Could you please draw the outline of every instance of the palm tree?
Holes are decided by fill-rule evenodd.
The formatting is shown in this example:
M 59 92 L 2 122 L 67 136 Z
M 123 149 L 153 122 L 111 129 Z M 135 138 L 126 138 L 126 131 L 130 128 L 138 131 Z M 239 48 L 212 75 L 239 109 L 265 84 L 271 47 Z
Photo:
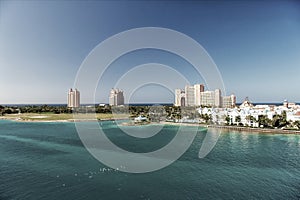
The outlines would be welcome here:
M 300 129 L 300 121 L 296 121 L 292 124 L 295 126 L 299 129 Z
M 268 119 L 266 115 L 260 115 L 258 118 L 258 120 L 259 126 L 266 127 L 272 127 L 272 120 L 269 119 L 269 117 Z
M 274 115 L 272 122 L 272 126 L 278 128 L 284 127 L 290 124 L 287 120 L 286 116 L 286 112 L 284 110 L 283 113 L 280 115 Z
M 230 121 L 231 121 L 230 117 L 228 115 L 225 117 L 226 125 L 231 125 Z
M 236 115 L 235 122 L 238 124 L 236 125 L 240 125 L 241 119 L 242 118 L 238 115 L 237 117 Z

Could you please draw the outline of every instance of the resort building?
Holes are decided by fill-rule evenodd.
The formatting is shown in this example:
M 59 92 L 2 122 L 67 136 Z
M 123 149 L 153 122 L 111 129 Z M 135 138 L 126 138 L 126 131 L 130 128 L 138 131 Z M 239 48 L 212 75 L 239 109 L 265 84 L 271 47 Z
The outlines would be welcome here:
M 187 85 L 184 90 L 178 89 L 175 90 L 175 101 L 174 105 L 177 106 L 204 106 L 221 108 L 222 107 L 227 108 L 231 108 L 235 107 L 236 102 L 236 98 L 234 95 L 222 97 L 220 88 L 213 91 L 204 91 L 204 85 L 202 84 L 198 84 L 191 86 L 192 85 Z
M 236 104 L 236 96 L 232 94 L 233 95 L 227 96 L 222 97 L 222 107 L 225 108 L 234 108 Z
M 112 106 L 124 105 L 124 95 L 122 90 L 118 89 L 116 89 L 112 88 L 110 92 L 109 99 L 109 105 Z
M 175 104 L 173 105 L 178 106 L 185 106 L 185 99 L 186 99 L 185 95 L 185 91 L 180 89 L 176 89 L 175 92 Z
M 201 102 L 200 104 L 201 106 L 218 107 L 222 107 L 222 103 L 221 91 L 218 89 L 214 90 L 216 91 L 207 91 L 201 92 L 200 99 L 201 99 L 200 102 Z
M 199 106 L 200 104 L 201 106 L 201 93 L 204 92 L 204 85 L 202 84 L 196 84 L 195 86 L 194 84 L 194 89 L 195 101 L 195 105 Z
M 186 87 L 185 85 L 185 106 L 195 106 L 195 90 L 194 86 L 187 85 Z
M 242 124 L 243 126 L 258 127 L 259 125 L 258 121 L 260 117 L 265 116 L 267 119 L 272 120 L 274 119 L 274 116 L 283 115 L 285 112 L 286 118 L 286 120 L 291 123 L 295 122 L 296 121 L 300 121 L 300 106 L 295 104 L 296 103 L 292 103 L 288 106 L 286 101 L 284 101 L 283 105 L 278 106 L 272 105 L 255 105 L 255 106 L 250 102 L 248 98 L 246 98 L 246 100 L 238 107 L 240 108 L 227 109 L 224 114 L 229 117 L 230 121 L 229 124 L 238 125 L 238 124 Z
M 135 118 L 134 117 L 134 121 L 135 123 L 144 122 L 148 121 L 148 118 L 146 117 L 144 117 L 140 115 L 141 116 L 139 116 Z
M 70 108 L 76 108 L 80 107 L 80 92 L 76 89 L 74 90 L 71 88 L 68 93 L 68 105 L 66 105 Z
M 206 92 L 202 92 L 200 98 L 200 103 L 201 101 L 200 105 L 205 106 L 211 106 L 209 107 L 215 106 L 215 92 L 213 91 L 204 91 Z
M 243 102 L 239 107 L 242 109 L 247 108 L 253 108 L 254 107 L 252 103 L 249 101 L 248 97 L 246 97 L 246 98 Z

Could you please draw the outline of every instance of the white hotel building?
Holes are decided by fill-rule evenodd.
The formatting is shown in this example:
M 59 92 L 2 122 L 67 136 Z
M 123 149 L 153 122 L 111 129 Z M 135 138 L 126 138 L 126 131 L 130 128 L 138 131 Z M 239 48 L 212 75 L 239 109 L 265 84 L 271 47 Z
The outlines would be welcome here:
M 279 106 L 271 105 L 253 105 L 247 98 L 239 107 L 229 108 L 198 108 L 197 111 L 201 114 L 207 114 L 212 116 L 212 122 L 216 124 L 223 125 L 227 123 L 225 119 L 227 115 L 229 118 L 229 125 L 236 125 L 241 124 L 244 126 L 255 127 L 259 127 L 258 120 L 260 116 L 265 116 L 272 121 L 275 115 L 280 115 L 284 112 L 286 112 L 286 120 L 290 122 L 300 121 L 300 106 L 293 103 L 284 102 L 284 104 Z

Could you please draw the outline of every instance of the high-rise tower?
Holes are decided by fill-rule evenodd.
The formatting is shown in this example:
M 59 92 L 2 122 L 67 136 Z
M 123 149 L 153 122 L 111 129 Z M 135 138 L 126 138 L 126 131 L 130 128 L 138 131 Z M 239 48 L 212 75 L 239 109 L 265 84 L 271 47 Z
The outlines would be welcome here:
M 109 105 L 114 106 L 120 105 L 124 105 L 124 96 L 123 91 L 119 89 L 113 89 L 115 88 L 111 89 L 109 97 Z
M 81 107 L 80 106 L 80 92 L 76 89 L 74 90 L 71 88 L 68 93 L 68 107 L 73 108 Z

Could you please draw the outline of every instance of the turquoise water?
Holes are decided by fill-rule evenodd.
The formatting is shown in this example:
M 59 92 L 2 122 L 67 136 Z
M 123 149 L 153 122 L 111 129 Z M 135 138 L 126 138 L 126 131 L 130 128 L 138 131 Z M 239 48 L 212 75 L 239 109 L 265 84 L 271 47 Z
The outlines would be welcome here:
M 89 154 L 80 141 L 73 123 L 28 123 L 4 121 L 0 121 L 0 200 L 17 199 L 68 199 L 72 200 L 81 199 L 226 199 L 300 199 L 300 136 L 294 135 L 280 135 L 249 133 L 241 133 L 230 131 L 223 131 L 214 149 L 203 159 L 198 159 L 198 154 L 205 132 L 199 132 L 192 145 L 189 149 L 179 160 L 167 167 L 158 171 L 144 174 L 132 174 L 120 172 L 103 165 Z M 165 146 L 174 136 L 178 127 L 172 126 L 165 126 L 159 134 L 149 139 L 134 139 L 124 134 L 111 122 L 104 122 L 105 132 L 111 140 L 123 148 L 138 152 L 148 151 Z

